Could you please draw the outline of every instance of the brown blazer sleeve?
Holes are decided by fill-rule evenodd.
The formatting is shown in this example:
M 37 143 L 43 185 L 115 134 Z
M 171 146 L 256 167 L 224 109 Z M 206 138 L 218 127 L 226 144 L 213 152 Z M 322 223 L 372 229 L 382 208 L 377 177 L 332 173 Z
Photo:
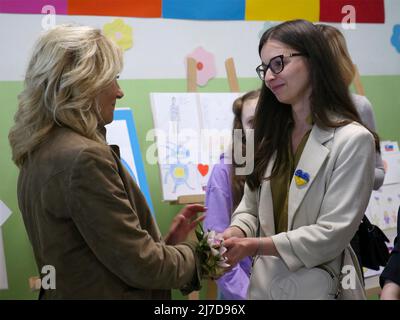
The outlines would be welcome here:
M 140 220 L 140 215 L 146 212 L 145 204 L 136 204 L 132 206 L 129 200 L 123 183 L 119 175 L 117 165 L 108 149 L 100 147 L 91 147 L 83 150 L 76 158 L 71 168 L 68 192 L 68 200 L 71 216 L 83 238 L 96 256 L 109 270 L 129 285 L 136 288 L 155 289 L 187 288 L 190 283 L 193 290 L 197 290 L 200 285 L 192 246 L 184 244 L 169 246 L 154 240 L 148 232 L 141 227 Z

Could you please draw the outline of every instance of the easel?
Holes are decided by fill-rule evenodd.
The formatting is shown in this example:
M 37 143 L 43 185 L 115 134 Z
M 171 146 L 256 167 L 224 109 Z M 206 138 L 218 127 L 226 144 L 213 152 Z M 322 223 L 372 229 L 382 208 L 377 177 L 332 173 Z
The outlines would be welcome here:
M 197 72 L 196 67 L 197 61 L 192 58 L 187 58 L 187 92 L 197 92 Z M 228 82 L 231 92 L 240 92 L 236 71 L 234 63 L 233 58 L 228 58 L 225 62 L 225 67 L 227 75 Z M 205 204 L 205 195 L 201 194 L 196 194 L 192 195 L 179 196 L 176 202 L 178 204 L 189 204 L 196 203 Z M 206 300 L 215 300 L 217 297 L 217 288 L 215 282 L 216 281 L 208 280 L 207 287 Z M 197 291 L 189 294 L 189 300 L 199 300 L 199 292 Z M 195 237 L 194 233 L 189 237 Z

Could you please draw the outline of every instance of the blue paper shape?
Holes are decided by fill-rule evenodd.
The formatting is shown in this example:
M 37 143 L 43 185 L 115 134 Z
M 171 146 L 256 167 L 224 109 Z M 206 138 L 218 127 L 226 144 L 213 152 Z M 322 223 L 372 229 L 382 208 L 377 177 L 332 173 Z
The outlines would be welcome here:
M 127 170 L 138 185 L 145 198 L 153 216 L 155 219 L 154 209 L 152 203 L 148 185 L 145 174 L 144 165 L 142 158 L 137 136 L 133 113 L 131 109 L 115 109 L 114 114 L 114 120 L 121 120 L 125 121 L 129 134 L 129 139 L 131 147 L 133 151 L 133 155 L 134 163 L 136 168 L 137 176 L 138 181 L 136 181 L 133 171 L 125 160 L 121 156 L 121 161 Z
M 162 0 L 162 17 L 165 18 L 181 19 L 202 20 L 244 20 L 245 16 L 245 0 Z
M 393 26 L 393 33 L 391 39 L 391 43 L 396 49 L 399 54 L 400 52 L 400 25 L 398 24 Z

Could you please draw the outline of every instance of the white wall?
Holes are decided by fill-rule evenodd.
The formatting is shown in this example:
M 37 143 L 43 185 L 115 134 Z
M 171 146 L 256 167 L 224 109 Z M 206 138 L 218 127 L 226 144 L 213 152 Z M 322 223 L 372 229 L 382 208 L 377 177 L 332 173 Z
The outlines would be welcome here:
M 201 46 L 215 55 L 217 71 L 217 77 L 225 77 L 225 71 L 224 62 L 227 57 L 234 57 L 238 77 L 255 77 L 255 67 L 260 63 L 257 51 L 260 31 L 264 28 L 264 22 L 254 21 L 200 21 L 157 19 L 122 18 L 133 28 L 133 47 L 125 52 L 125 66 L 121 79 L 155 79 L 186 78 L 185 58 L 195 47 Z M 400 23 L 400 0 L 385 0 L 386 24 L 357 24 L 356 30 L 342 30 L 346 37 L 354 62 L 358 65 L 361 75 L 400 75 L 400 55 L 390 43 L 393 26 Z M 0 14 L 0 41 L 1 45 L 0 80 L 22 80 L 32 45 L 42 29 L 41 22 L 43 15 Z M 56 24 L 72 22 L 100 27 L 112 21 L 113 17 L 73 16 L 60 16 L 56 17 Z M 341 24 L 332 24 L 339 28 Z

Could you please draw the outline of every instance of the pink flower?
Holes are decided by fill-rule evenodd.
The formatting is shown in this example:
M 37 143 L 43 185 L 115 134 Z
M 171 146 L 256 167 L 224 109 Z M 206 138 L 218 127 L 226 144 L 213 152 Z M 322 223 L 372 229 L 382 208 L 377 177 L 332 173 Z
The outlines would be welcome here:
M 197 47 L 194 51 L 187 56 L 196 60 L 197 79 L 197 83 L 200 87 L 206 85 L 208 81 L 216 76 L 216 72 L 215 59 L 213 54 L 205 50 L 201 47 Z
M 198 230 L 197 228 L 196 232 L 196 236 L 199 241 L 196 251 L 201 261 L 202 277 L 207 278 L 216 279 L 223 275 L 230 266 L 227 262 L 227 258 L 223 256 L 227 251 L 226 247 L 224 245 L 224 240 L 222 234 L 218 233 L 213 230 L 205 233 L 200 223 Z

